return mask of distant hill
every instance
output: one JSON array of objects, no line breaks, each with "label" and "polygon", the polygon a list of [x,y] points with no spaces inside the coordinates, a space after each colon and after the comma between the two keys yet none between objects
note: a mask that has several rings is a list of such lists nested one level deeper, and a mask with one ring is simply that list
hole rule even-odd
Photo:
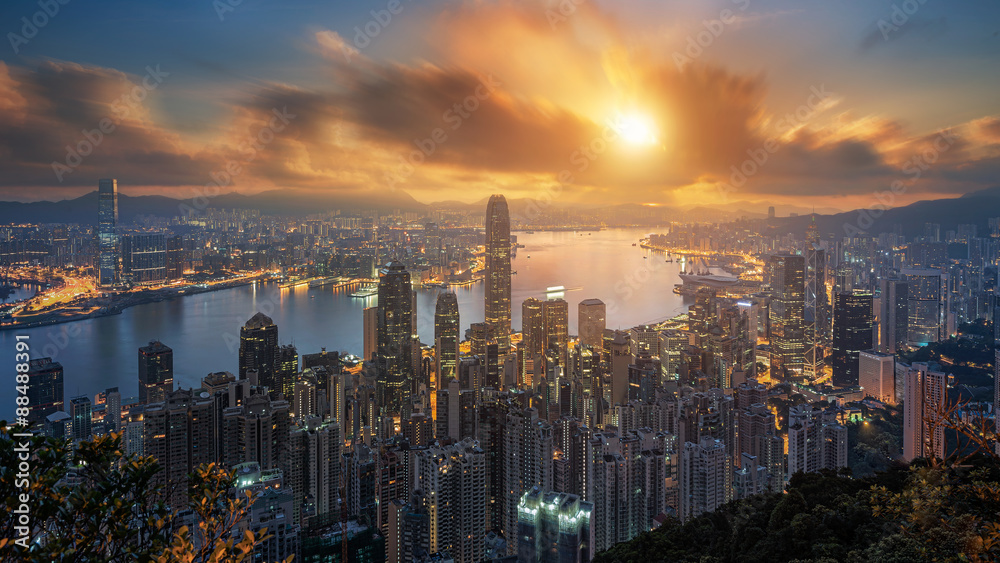
[{"label": "distant hill", "polygon": [[[390,195],[360,190],[349,192],[303,192],[295,190],[273,190],[251,195],[232,193],[223,194],[208,200],[208,207],[231,209],[259,209],[265,214],[299,216],[330,211],[336,209],[343,211],[377,210],[386,211],[397,209],[408,211],[421,211],[428,208],[400,190]],[[97,191],[76,198],[61,201],[17,202],[0,202],[0,224],[21,222],[40,223],[68,223],[91,224],[96,223],[97,211]],[[187,213],[190,208],[201,210],[192,199],[179,199],[163,196],[131,196],[119,194],[119,220],[124,223],[130,223],[139,215],[171,217]]]},{"label": "distant hill", "polygon": [[[856,232],[855,229],[873,234],[893,231],[898,224],[904,236],[910,237],[923,235],[925,222],[940,224],[942,237],[947,230],[953,230],[960,224],[977,224],[979,234],[988,233],[988,219],[1000,216],[1000,186],[969,193],[957,198],[919,201],[909,205],[889,209],[876,218],[874,213],[856,210],[832,215],[815,215],[816,224],[824,238],[831,234],[838,238]],[[771,220],[771,224],[777,229],[802,236],[812,219],[812,215],[804,215],[796,217],[781,217]]]}]

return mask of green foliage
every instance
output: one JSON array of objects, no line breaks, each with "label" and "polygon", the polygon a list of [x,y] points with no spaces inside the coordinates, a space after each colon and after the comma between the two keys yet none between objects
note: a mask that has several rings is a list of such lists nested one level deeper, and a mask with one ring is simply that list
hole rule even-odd
[{"label": "green foliage", "polygon": [[[113,434],[75,443],[75,448],[66,441],[39,436],[24,439],[10,435],[19,431],[0,420],[0,496],[6,508],[0,515],[0,560],[30,562],[79,562],[236,563],[246,560],[258,544],[266,539],[265,530],[256,535],[247,530],[237,542],[231,533],[249,511],[253,497],[233,498],[228,494],[235,475],[212,464],[197,468],[191,478],[190,508],[198,518],[197,531],[174,526],[174,515],[163,502],[163,489],[154,482],[159,469],[152,457],[125,456],[121,448],[121,434]],[[21,493],[27,493],[27,507],[32,527],[29,551],[14,543]],[[27,479],[23,482],[18,473],[21,450],[29,452]]]},{"label": "green foliage", "polygon": [[786,495],[768,494],[734,502],[684,523],[672,520],[653,531],[597,555],[595,563],[629,561],[770,563],[780,561],[824,563],[833,561],[895,563],[919,561],[990,561],[1000,557],[1000,466],[996,460],[980,457],[972,465],[950,468],[941,465],[912,470],[898,466],[865,478],[853,478],[830,471],[792,476]]}]

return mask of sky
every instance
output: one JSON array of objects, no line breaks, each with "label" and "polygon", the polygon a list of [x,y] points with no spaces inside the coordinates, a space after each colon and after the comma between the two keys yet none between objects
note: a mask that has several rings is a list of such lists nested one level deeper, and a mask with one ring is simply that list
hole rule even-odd
[{"label": "sky", "polygon": [[0,15],[0,200],[61,200],[95,190],[98,178],[118,177],[121,192],[187,198],[233,190],[248,193],[277,189],[343,193],[390,200],[406,194],[421,202],[478,201],[492,193],[593,204],[642,203],[687,207],[749,201],[843,209],[867,206],[891,191],[893,205],[968,193],[1000,184],[1000,3],[994,1],[884,0],[579,0],[467,1],[151,0],[147,1],[5,0]]}]

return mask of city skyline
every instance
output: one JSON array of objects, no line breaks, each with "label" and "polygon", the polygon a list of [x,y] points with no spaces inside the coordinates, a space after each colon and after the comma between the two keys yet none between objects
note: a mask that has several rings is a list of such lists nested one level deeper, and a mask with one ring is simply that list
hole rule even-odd
[{"label": "city skyline", "polygon": [[1,561],[256,561],[270,563],[496,563],[984,561],[1000,557],[1000,109],[1000,7],[984,0],[947,4],[910,0],[852,0],[820,5],[777,0],[441,0],[350,3],[180,0],[165,4],[15,0],[0,7],[9,50],[0,49],[0,356],[7,384],[0,415]]}]

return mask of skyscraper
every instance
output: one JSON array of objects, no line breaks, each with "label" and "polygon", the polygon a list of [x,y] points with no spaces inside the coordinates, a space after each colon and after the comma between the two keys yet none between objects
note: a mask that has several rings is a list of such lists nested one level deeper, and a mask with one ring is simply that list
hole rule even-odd
[{"label": "skyscraper", "polygon": [[98,220],[97,235],[99,250],[99,273],[98,277],[99,285],[103,287],[111,287],[119,281],[120,267],[117,229],[118,213],[118,202],[117,181],[113,179],[100,179],[98,193]]},{"label": "skyscraper", "polygon": [[542,374],[544,369],[537,365],[539,361],[539,356],[545,352],[545,324],[542,301],[529,297],[522,302],[522,340],[520,345],[521,355],[521,371],[525,385],[532,387],[536,379],[535,374]]},{"label": "skyscraper", "polygon": [[865,394],[887,404],[895,405],[894,355],[882,353],[872,350],[859,352],[858,368],[859,372],[859,382],[864,390]]},{"label": "skyscraper", "polygon": [[726,451],[726,444],[709,436],[702,436],[698,443],[686,442],[681,452],[679,468],[679,488],[680,504],[679,517],[683,522],[704,513],[713,511],[718,507],[732,499],[731,482],[728,474],[732,471]]},{"label": "skyscraper", "polygon": [[50,357],[30,359],[28,373],[28,414],[26,418],[29,424],[42,425],[46,422],[46,417],[64,409],[64,397],[63,368],[59,362],[53,362]]},{"label": "skyscraper", "polygon": [[389,262],[380,272],[378,288],[378,315],[376,351],[379,360],[377,381],[379,406],[385,410],[387,414],[398,415],[401,411],[404,399],[409,393],[413,372],[411,349],[412,315],[412,291],[410,275],[401,262]]},{"label": "skyscraper", "polygon": [[156,403],[165,400],[166,395],[173,390],[173,360],[172,349],[158,341],[151,341],[149,345],[138,349],[138,395],[140,403]]},{"label": "skyscraper", "polygon": [[500,353],[507,354],[510,348],[511,316],[511,244],[509,211],[504,195],[495,194],[490,197],[487,207],[485,222],[486,237],[485,248],[485,322],[491,326],[493,334],[497,340]]},{"label": "skyscraper", "polygon": [[270,390],[272,397],[276,398],[278,393],[281,393],[286,400],[290,399],[294,391],[295,380],[299,372],[299,357],[295,345],[280,345],[278,356],[278,368],[274,382],[275,386]]},{"label": "skyscraper", "polygon": [[785,373],[801,374],[804,368],[805,354],[804,311],[804,294],[805,260],[803,256],[789,255],[771,255],[768,260],[768,272],[773,294],[770,310],[771,338],[771,375],[776,379],[782,378]]},{"label": "skyscraper", "polygon": [[377,349],[378,319],[378,307],[366,307],[363,311],[363,337],[364,361],[371,361],[373,355]]},{"label": "skyscraper", "polygon": [[89,440],[92,436],[92,404],[90,399],[85,396],[70,399],[70,412],[72,431],[71,436],[73,440]]},{"label": "skyscraper", "polygon": [[122,276],[126,281],[139,285],[152,285],[161,283],[167,279],[167,249],[166,238],[163,233],[139,233],[120,237],[120,242],[122,261]]},{"label": "skyscraper", "polygon": [[949,292],[942,291],[942,285],[945,275],[938,269],[906,269],[902,271],[908,284],[908,330],[907,343],[912,346],[920,347],[932,342],[938,342],[946,331],[942,330],[944,315],[947,311],[943,306]]},{"label": "skyscraper", "polygon": [[594,554],[594,535],[593,504],[582,500],[577,495],[559,492],[544,493],[536,487],[523,496],[518,508],[518,561],[525,562],[578,563],[588,563]]},{"label": "skyscraper", "polygon": [[443,384],[446,379],[456,377],[460,335],[460,321],[458,304],[456,294],[451,291],[438,294],[435,311],[435,329],[434,342],[437,359],[438,376],[436,381],[438,388],[443,388]]},{"label": "skyscraper", "polygon": [[188,475],[199,465],[218,461],[218,453],[216,403],[214,398],[197,396],[190,390],[179,390],[167,393],[164,401],[147,405],[143,415],[143,454],[154,457],[161,469],[154,478],[154,484],[163,485],[168,505],[177,509],[188,506]]},{"label": "skyscraper", "polygon": [[590,346],[595,350],[600,350],[603,345],[603,333],[606,327],[606,306],[604,302],[599,299],[593,298],[581,301],[578,306],[578,331],[580,344]]},{"label": "skyscraper", "polygon": [[881,281],[881,286],[879,324],[879,351],[889,354],[894,354],[907,344],[908,310],[908,285],[906,281],[886,279]]},{"label": "skyscraper", "polygon": [[941,372],[930,371],[927,363],[913,363],[906,371],[904,378],[903,460],[908,463],[916,458],[933,456],[942,459],[945,455],[945,442],[944,427],[935,422],[944,406],[947,396],[947,375]]},{"label": "skyscraper", "polygon": [[474,439],[468,438],[455,444],[446,446],[434,446],[418,451],[413,462],[416,466],[417,488],[424,493],[423,499],[424,507],[430,518],[430,551],[435,552],[447,550],[457,563],[477,563],[483,559],[486,530],[486,455]]},{"label": "skyscraper", "polygon": [[835,293],[834,308],[832,366],[833,370],[833,384],[839,386],[859,385],[858,357],[859,351],[871,349],[873,345],[872,294],[868,292],[855,291]]},{"label": "skyscraper", "polygon": [[257,372],[258,384],[272,390],[279,390],[277,378],[280,360],[278,338],[278,328],[271,318],[258,311],[241,329],[239,355],[239,369],[238,378],[243,379],[247,377],[247,370],[253,370]]},{"label": "skyscraper", "polygon": [[800,472],[815,472],[825,469],[837,470],[847,465],[847,429],[836,421],[834,414],[813,409],[811,405],[800,405],[789,409],[788,444],[788,477]]},{"label": "skyscraper", "polygon": [[562,365],[565,365],[568,341],[568,303],[562,299],[550,299],[543,302],[543,311],[545,327],[545,350],[559,350]]}]

